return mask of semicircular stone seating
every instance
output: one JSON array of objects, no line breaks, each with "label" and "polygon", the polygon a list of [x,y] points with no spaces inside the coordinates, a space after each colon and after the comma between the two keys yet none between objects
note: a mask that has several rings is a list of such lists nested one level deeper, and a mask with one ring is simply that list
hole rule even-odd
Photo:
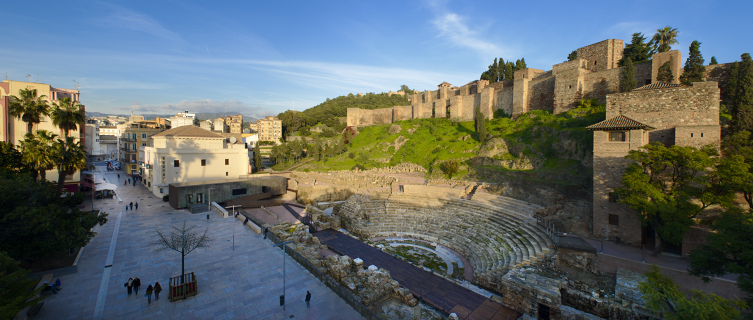
[{"label": "semicircular stone seating", "polygon": [[373,237],[409,237],[434,242],[450,248],[465,256],[474,269],[474,277],[491,274],[497,271],[505,271],[514,266],[528,264],[549,255],[554,244],[546,235],[545,230],[532,221],[533,213],[540,207],[516,199],[476,192],[471,200],[460,199],[462,192],[456,193],[457,189],[420,186],[412,186],[401,193],[394,193],[386,200],[374,200],[364,201],[359,204],[360,210],[353,204],[345,204],[343,210],[354,212],[359,210],[368,220],[360,225],[361,233]]}]

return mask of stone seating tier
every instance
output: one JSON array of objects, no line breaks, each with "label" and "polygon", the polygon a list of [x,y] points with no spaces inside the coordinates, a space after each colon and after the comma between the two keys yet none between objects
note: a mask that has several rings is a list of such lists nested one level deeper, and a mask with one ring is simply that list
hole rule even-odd
[{"label": "stone seating tier", "polygon": [[[381,200],[361,202],[360,208],[365,210],[371,223],[364,224],[363,228],[372,236],[400,236],[416,238],[438,243],[451,248],[466,257],[473,267],[476,275],[509,268],[514,265],[527,264],[549,254],[553,244],[540,227],[526,223],[528,215],[514,212],[516,206],[525,204],[521,211],[534,212],[532,206],[521,202],[498,203],[461,200],[462,199],[433,197],[423,194],[395,193],[387,200]],[[344,206],[345,210],[356,209]]]},{"label": "stone seating tier", "polygon": [[534,212],[542,208],[540,206],[533,204],[520,200],[508,197],[481,192],[477,192],[473,194],[472,200],[483,202],[487,202],[491,204],[508,204],[516,206],[520,209],[524,209],[529,211]]}]

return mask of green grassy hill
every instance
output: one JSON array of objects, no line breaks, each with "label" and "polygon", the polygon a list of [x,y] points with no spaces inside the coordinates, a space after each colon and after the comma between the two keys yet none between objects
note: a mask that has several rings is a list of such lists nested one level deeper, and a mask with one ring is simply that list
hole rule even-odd
[{"label": "green grassy hill", "polygon": [[347,152],[321,162],[311,162],[297,169],[313,171],[348,170],[355,168],[365,169],[394,166],[402,162],[409,162],[421,165],[429,170],[429,176],[440,177],[439,164],[452,159],[461,162],[459,177],[468,176],[472,179],[480,179],[479,171],[512,172],[527,172],[536,173],[531,179],[543,179],[552,175],[582,177],[591,173],[592,133],[584,128],[589,125],[605,119],[604,105],[591,107],[587,102],[584,106],[555,116],[545,111],[533,111],[513,119],[506,117],[495,118],[487,123],[488,138],[484,144],[479,143],[472,122],[455,122],[445,119],[415,119],[384,125],[378,125],[360,128],[358,136],[352,141]]}]

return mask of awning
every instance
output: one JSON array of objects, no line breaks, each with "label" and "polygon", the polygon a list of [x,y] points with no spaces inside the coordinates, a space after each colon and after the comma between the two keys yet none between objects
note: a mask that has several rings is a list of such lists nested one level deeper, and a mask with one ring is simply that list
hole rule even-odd
[{"label": "awning", "polygon": [[95,191],[108,190],[116,190],[117,188],[117,186],[113,184],[109,183],[97,183],[95,189]]}]

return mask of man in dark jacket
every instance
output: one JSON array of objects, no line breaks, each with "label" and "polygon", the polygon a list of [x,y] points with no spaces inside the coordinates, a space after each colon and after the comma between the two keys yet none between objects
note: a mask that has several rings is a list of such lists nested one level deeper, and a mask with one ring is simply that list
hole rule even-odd
[{"label": "man in dark jacket", "polygon": [[305,301],[307,305],[307,308],[310,308],[310,305],[311,295],[309,291],[308,290],[305,298]]},{"label": "man in dark jacket", "polygon": [[141,278],[135,277],[133,283],[134,290],[136,295],[138,295],[139,288],[141,284],[140,279]]},{"label": "man in dark jacket", "polygon": [[130,202],[130,209],[132,212],[133,208],[133,202]]}]

